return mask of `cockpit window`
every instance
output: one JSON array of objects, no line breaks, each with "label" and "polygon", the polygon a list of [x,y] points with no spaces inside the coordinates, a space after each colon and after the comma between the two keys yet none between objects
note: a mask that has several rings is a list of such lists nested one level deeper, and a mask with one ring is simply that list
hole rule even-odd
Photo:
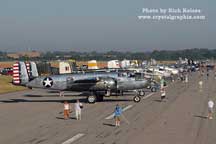
[{"label": "cockpit window", "polygon": [[135,78],[135,74],[133,73],[128,73],[128,77],[131,78]]},{"label": "cockpit window", "polygon": [[135,80],[143,80],[144,76],[144,73],[135,73]]},{"label": "cockpit window", "polygon": [[152,73],[152,71],[150,70],[145,71],[148,73]]},{"label": "cockpit window", "polygon": [[118,73],[118,76],[121,77],[127,77],[127,73]]},{"label": "cockpit window", "polygon": [[75,79],[72,77],[67,77],[67,81],[73,81]]}]

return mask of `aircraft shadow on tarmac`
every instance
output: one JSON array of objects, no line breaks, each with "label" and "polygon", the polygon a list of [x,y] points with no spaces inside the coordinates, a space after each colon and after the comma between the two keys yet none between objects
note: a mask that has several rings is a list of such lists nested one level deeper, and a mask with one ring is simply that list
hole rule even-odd
[{"label": "aircraft shadow on tarmac", "polygon": [[[51,93],[53,95],[46,94],[48,95],[31,94],[26,94],[23,96],[28,97],[59,97],[59,93],[54,91],[50,91],[47,93]],[[70,96],[88,96],[88,93],[74,94],[69,94],[65,93],[64,95],[65,97]]]},{"label": "aircraft shadow on tarmac", "polygon": [[[56,119],[65,120],[63,117],[56,117]],[[68,118],[70,119],[77,120],[75,119],[77,118],[73,117]]]},{"label": "aircraft shadow on tarmac", "polygon": [[112,127],[116,127],[115,126],[114,124],[107,123],[103,123],[103,125]]},{"label": "aircraft shadow on tarmac", "polygon": [[152,101],[159,102],[163,102],[159,99],[155,100]]},{"label": "aircraft shadow on tarmac", "polygon": [[[68,101],[70,103],[75,103],[76,101],[76,99],[70,100],[65,99],[59,100],[34,100],[20,99],[10,99],[8,100],[0,100],[0,102],[7,103],[12,103],[27,102],[50,102],[63,103],[64,101]],[[80,99],[79,98],[80,102],[84,102],[87,100],[85,99]]]},{"label": "aircraft shadow on tarmac", "polygon": [[[24,102],[22,103],[26,102],[30,102],[28,103],[33,102],[33,103],[36,102],[50,102],[63,103],[64,101],[68,101],[70,103],[75,103],[77,99],[70,100],[66,99],[58,100],[35,100],[19,99],[10,99],[8,100],[0,100],[0,102],[7,103],[17,103]],[[128,101],[132,101],[134,100],[124,99],[105,99],[101,102],[113,102]],[[88,103],[86,99],[87,98],[79,98],[79,101],[83,103]]]},{"label": "aircraft shadow on tarmac", "polygon": [[195,115],[193,116],[195,117],[205,119],[209,118],[207,116]]},{"label": "aircraft shadow on tarmac", "polygon": [[[40,94],[42,95],[38,94],[26,94],[23,96],[28,97],[60,97],[59,94],[59,92],[53,91],[49,91],[47,92],[51,94]],[[87,96],[85,97],[89,96],[89,93],[88,92],[84,92],[82,93],[78,93],[80,94],[75,93],[75,94],[68,93],[64,93],[65,98],[66,97],[71,96],[81,96],[79,97]],[[127,93],[127,95],[132,95],[133,97],[133,93]],[[117,95],[113,95],[111,96],[115,96]]]},{"label": "aircraft shadow on tarmac", "polygon": [[153,101],[161,103],[162,102],[166,102],[167,100],[167,98],[163,100],[159,99],[153,100]]},{"label": "aircraft shadow on tarmac", "polygon": [[[73,93],[69,91],[65,91],[64,94],[65,95],[78,96],[87,96],[91,93],[87,92],[78,92],[75,94],[71,94]],[[51,90],[53,91],[47,91],[47,93],[53,94],[57,94],[58,97],[59,95],[59,91],[55,91]]]}]

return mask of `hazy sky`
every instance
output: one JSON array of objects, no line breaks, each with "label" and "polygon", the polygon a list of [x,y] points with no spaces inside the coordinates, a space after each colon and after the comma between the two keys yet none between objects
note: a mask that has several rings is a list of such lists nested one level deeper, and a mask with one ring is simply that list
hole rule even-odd
[{"label": "hazy sky", "polygon": [[[215,30],[216,21],[215,17],[216,13],[215,9],[216,1],[212,0],[144,0],[80,0],[0,0],[0,50],[15,51],[32,50],[47,51],[62,50],[66,51],[70,50],[83,51],[107,51],[111,50],[128,51],[148,51],[156,49],[170,49],[201,48],[216,48],[216,28]],[[137,16],[146,14],[142,13],[142,8],[198,8],[202,10],[202,13],[196,15],[205,15],[207,20],[199,20],[171,21],[165,20],[161,21],[143,20],[139,20]]]}]

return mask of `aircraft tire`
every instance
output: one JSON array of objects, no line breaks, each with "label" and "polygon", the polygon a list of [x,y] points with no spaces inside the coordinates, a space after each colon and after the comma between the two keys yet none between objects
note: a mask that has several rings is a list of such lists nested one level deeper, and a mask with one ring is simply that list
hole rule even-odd
[{"label": "aircraft tire", "polygon": [[88,96],[87,99],[88,103],[92,103],[92,104],[96,102],[96,96],[92,95],[90,96]]},{"label": "aircraft tire", "polygon": [[141,101],[141,97],[139,96],[134,96],[133,101],[137,103]]},{"label": "aircraft tire", "polygon": [[151,92],[156,92],[158,90],[154,87],[152,87],[151,90]]},{"label": "aircraft tire", "polygon": [[145,91],[141,90],[139,92],[139,96],[144,96],[145,95]]}]

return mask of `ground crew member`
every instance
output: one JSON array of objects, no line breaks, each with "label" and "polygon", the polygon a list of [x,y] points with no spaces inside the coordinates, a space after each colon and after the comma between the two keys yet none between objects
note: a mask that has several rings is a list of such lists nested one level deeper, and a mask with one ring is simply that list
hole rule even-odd
[{"label": "ground crew member", "polygon": [[68,119],[69,117],[70,106],[68,102],[66,101],[64,101],[64,119]]},{"label": "ground crew member", "polygon": [[77,102],[75,104],[75,108],[76,120],[81,120],[81,110],[83,107],[82,103],[78,102],[80,101],[78,99]]},{"label": "ground crew member", "polygon": [[208,119],[213,119],[213,112],[214,102],[211,100],[209,100],[208,103],[208,117],[207,115]]},{"label": "ground crew member", "polygon": [[201,79],[199,82],[199,89],[201,90],[203,86],[203,81]]},{"label": "ground crew member", "polygon": [[171,74],[171,81],[174,82],[175,80],[174,81],[174,76],[175,75]]},{"label": "ground crew member", "polygon": [[186,74],[185,77],[185,82],[188,83],[188,74]]},{"label": "ground crew member", "polygon": [[209,70],[207,68],[207,81],[209,77]]},{"label": "ground crew member", "polygon": [[122,108],[117,104],[115,108],[114,114],[115,122],[115,126],[120,126],[120,117],[122,114]]},{"label": "ground crew member", "polygon": [[164,86],[164,78],[162,77],[160,82],[161,88],[161,90]]},{"label": "ground crew member", "polygon": [[162,88],[161,91],[161,102],[165,99],[166,95],[165,88]]}]

